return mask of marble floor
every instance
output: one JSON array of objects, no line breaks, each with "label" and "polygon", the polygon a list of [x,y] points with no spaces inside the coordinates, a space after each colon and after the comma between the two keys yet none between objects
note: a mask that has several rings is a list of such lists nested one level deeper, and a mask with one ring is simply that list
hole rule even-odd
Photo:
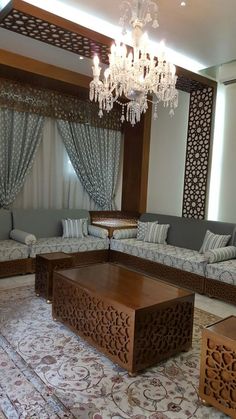
[{"label": "marble floor", "polygon": [[[232,315],[236,315],[236,305],[232,305],[213,298],[209,298],[205,296],[195,293],[195,306],[198,308],[211,313],[219,316],[223,318]],[[0,279],[0,293],[1,289],[16,288],[20,286],[34,285],[34,273],[29,275],[24,275],[7,278]]]}]

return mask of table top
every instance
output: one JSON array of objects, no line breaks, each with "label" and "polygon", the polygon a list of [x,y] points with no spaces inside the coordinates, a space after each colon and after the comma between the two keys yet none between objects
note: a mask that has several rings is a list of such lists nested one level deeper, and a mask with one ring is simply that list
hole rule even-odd
[{"label": "table top", "polygon": [[62,277],[78,284],[78,286],[98,295],[112,302],[112,300],[135,310],[141,309],[147,307],[159,305],[159,304],[180,299],[187,296],[194,298],[194,293],[183,289],[172,286],[145,275],[125,268],[118,265],[108,263],[92,264],[85,267],[71,269],[57,272]]},{"label": "table top", "polygon": [[218,335],[220,335],[236,341],[236,316],[232,315],[224,319],[222,319],[215,323],[206,327],[206,329]]},{"label": "table top", "polygon": [[133,220],[123,219],[117,219],[113,218],[115,219],[111,219],[97,220],[93,221],[92,224],[95,225],[107,227],[114,227],[118,228],[123,227],[133,227],[133,228],[137,227],[137,222]]}]

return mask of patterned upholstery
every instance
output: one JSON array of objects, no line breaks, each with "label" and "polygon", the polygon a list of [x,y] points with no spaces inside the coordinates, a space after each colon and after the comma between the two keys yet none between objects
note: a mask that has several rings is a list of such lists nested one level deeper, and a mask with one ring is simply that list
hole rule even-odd
[{"label": "patterned upholstery", "polygon": [[223,261],[218,263],[208,264],[206,268],[206,277],[208,278],[215,279],[222,282],[234,285],[236,285],[236,259],[232,259],[232,260]]},{"label": "patterned upholstery", "polygon": [[186,271],[195,273],[202,276],[205,276],[205,271],[207,262],[204,256],[197,251],[178,247],[169,245],[152,243],[144,242],[138,240],[134,238],[135,239],[127,239],[119,240],[111,239],[111,249],[114,250],[130,254],[139,257],[150,260],[170,266]]},{"label": "patterned upholstery", "polygon": [[108,249],[109,245],[109,240],[90,236],[87,236],[83,238],[67,238],[59,237],[45,238],[41,238],[31,247],[30,252],[30,256],[34,258],[37,254],[46,253],[59,252],[61,251],[66,253],[81,252],[93,250],[99,250]]},{"label": "patterned upholstery", "polygon": [[121,239],[136,238],[137,236],[137,228],[131,228],[129,229],[118,229],[113,231],[113,235],[114,239]]},{"label": "patterned upholstery", "polygon": [[13,240],[0,240],[0,261],[7,261],[12,260],[23,259],[28,258],[29,254],[29,247],[21,243],[17,242]]}]

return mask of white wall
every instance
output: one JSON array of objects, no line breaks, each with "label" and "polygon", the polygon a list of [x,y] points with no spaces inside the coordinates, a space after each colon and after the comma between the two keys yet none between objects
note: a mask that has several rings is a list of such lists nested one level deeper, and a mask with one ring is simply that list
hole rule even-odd
[{"label": "white wall", "polygon": [[181,216],[182,212],[182,206],[186,147],[187,135],[189,104],[189,94],[179,90],[179,104],[173,117],[169,117],[169,110],[160,105],[158,111],[158,120],[152,120],[149,168],[147,206],[147,211]]},{"label": "white wall", "polygon": [[[219,183],[214,186],[218,188],[218,192],[219,199],[215,203],[216,206],[215,219],[222,221],[236,222],[236,83],[222,88],[224,89],[224,96],[225,110],[223,122],[221,129],[223,134],[222,137],[222,144],[217,146],[218,154],[220,150],[221,154],[218,158],[218,167],[217,167],[219,178]],[[214,176],[211,176],[211,182],[210,186],[213,187],[214,181]],[[219,99],[219,105],[223,104],[221,96]],[[215,132],[216,136],[219,132]],[[214,142],[218,139],[214,138]],[[215,199],[213,195],[211,199]],[[215,195],[217,194],[217,190],[216,190]]]}]

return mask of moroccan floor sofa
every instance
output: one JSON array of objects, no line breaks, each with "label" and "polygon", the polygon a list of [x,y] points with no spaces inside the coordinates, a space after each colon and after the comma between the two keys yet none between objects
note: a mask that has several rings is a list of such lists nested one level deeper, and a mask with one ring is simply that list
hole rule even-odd
[{"label": "moroccan floor sofa", "polygon": [[[236,224],[204,220],[198,220],[160,214],[154,214],[146,213],[141,216],[138,225],[138,229],[115,231],[110,243],[110,260],[133,268],[154,276],[158,276],[178,286],[183,287],[236,304]],[[152,239],[144,241],[148,224],[158,222],[159,225],[169,225],[166,230],[167,235],[162,244],[155,243]],[[210,240],[219,240],[218,249],[212,250]],[[207,230],[215,234],[208,234]],[[203,250],[202,254],[198,250]],[[220,242],[223,237],[223,243]]]},{"label": "moroccan floor sofa", "polygon": [[[107,230],[91,225],[89,212],[85,210],[23,210],[19,209],[7,210],[0,210],[0,277],[20,274],[31,273],[35,272],[35,254],[57,252],[64,252],[73,254],[75,265],[107,261],[109,245],[108,234]],[[63,220],[76,219],[83,221],[83,234],[78,233],[76,238],[63,237]]]}]

